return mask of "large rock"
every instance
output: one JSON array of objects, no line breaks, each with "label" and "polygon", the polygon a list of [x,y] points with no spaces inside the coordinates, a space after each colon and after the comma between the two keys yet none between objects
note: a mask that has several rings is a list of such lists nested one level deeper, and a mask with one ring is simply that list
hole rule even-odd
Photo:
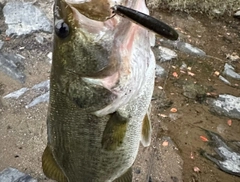
[{"label": "large rock", "polygon": [[35,6],[31,3],[16,2],[12,1],[14,2],[9,2],[5,5],[3,9],[3,13],[5,18],[5,23],[9,24],[8,25],[8,30],[7,28],[6,33],[8,36],[15,35],[19,36],[29,34],[36,31],[52,32],[52,24],[42,11]]},{"label": "large rock", "polygon": [[19,82],[24,83],[26,77],[24,73],[25,67],[23,61],[24,61],[21,56],[16,54],[12,54],[0,53],[0,71],[4,72],[4,73],[13,78],[16,80],[21,81]]},{"label": "large rock", "polygon": [[231,95],[225,94],[221,95],[219,95],[219,98],[211,102],[211,111],[212,111],[218,114],[226,116],[232,118],[239,119],[240,121],[240,97],[236,97]]},{"label": "large rock", "polygon": [[32,178],[30,175],[26,174],[25,174],[21,172],[16,169],[10,167],[0,172],[0,182],[37,182],[37,180]]}]

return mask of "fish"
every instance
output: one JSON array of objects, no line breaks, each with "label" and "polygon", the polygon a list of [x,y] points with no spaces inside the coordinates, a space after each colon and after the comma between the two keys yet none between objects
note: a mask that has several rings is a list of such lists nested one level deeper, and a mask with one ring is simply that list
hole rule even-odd
[{"label": "fish", "polygon": [[143,13],[127,7],[125,7],[121,5],[116,5],[112,7],[111,7],[113,15],[114,16],[117,14],[121,16],[129,18],[131,21],[135,22],[140,25],[150,30],[151,31],[155,32],[155,33],[164,37],[171,40],[177,40],[179,36],[176,30],[175,30],[171,27],[163,22],[153,17]]},{"label": "fish", "polygon": [[[155,34],[139,26],[124,18],[117,16],[107,19],[111,14],[111,8],[116,2],[112,0],[94,0],[90,1],[78,0],[55,0],[54,11],[54,25],[53,54],[50,78],[50,95],[47,118],[47,145],[42,156],[42,167],[44,173],[47,177],[60,182],[132,182],[132,166],[137,156],[140,143],[145,147],[150,146],[152,129],[150,120],[151,102],[154,87],[155,73],[155,59],[151,48],[155,42]],[[144,13],[149,14],[144,0],[126,0],[117,2],[125,6],[133,8]],[[94,12],[97,7],[99,16]]]}]

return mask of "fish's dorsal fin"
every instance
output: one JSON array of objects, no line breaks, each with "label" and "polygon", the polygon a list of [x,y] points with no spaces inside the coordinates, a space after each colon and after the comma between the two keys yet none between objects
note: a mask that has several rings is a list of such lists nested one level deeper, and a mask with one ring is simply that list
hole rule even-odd
[{"label": "fish's dorsal fin", "polygon": [[146,147],[150,145],[151,141],[151,136],[152,130],[150,117],[148,113],[147,113],[144,118],[142,124],[142,131],[141,142],[144,147]]},{"label": "fish's dorsal fin", "polygon": [[124,139],[126,133],[128,120],[127,118],[123,117],[117,111],[111,114],[109,119],[104,130],[102,138],[102,145],[103,149],[108,150],[114,150],[121,145]]},{"label": "fish's dorsal fin", "polygon": [[44,174],[49,178],[55,180],[59,182],[68,182],[67,178],[65,176],[53,157],[52,152],[48,144],[44,151],[42,158],[42,166]]},{"label": "fish's dorsal fin", "polygon": [[132,182],[132,167],[130,167],[125,173],[113,181],[114,182]]}]

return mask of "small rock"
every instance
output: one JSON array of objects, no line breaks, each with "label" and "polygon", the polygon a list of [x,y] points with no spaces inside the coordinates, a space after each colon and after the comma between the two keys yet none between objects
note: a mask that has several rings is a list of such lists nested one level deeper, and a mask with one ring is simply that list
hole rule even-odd
[{"label": "small rock", "polygon": [[10,93],[3,97],[4,98],[12,98],[17,99],[27,91],[29,90],[29,89],[25,87],[23,88],[22,88],[16,91]]},{"label": "small rock", "polygon": [[140,169],[136,169],[135,172],[136,174],[140,174],[141,172],[141,170]]},{"label": "small rock", "polygon": [[47,57],[49,58],[49,62],[51,65],[52,61],[52,52],[49,52],[47,55]]},{"label": "small rock", "polygon": [[0,182],[37,182],[37,180],[32,178],[30,175],[26,174],[25,174],[21,172],[16,169],[10,167],[0,172]]},{"label": "small rock", "polygon": [[[44,81],[35,85],[31,88],[22,88],[7,95],[2,98],[4,98],[9,99],[7,98],[12,98],[17,99],[24,94],[28,91],[34,93],[36,93],[31,95],[35,95],[33,98],[29,98],[31,99],[31,102],[25,106],[25,108],[29,108],[34,106],[40,103],[44,102],[48,102],[49,98],[49,92],[50,84],[50,80],[45,80],[47,81]],[[37,93],[37,98],[36,96]]]},{"label": "small rock", "polygon": [[237,54],[236,52],[231,53],[233,54],[228,54],[227,53],[226,58],[232,61],[238,61],[240,58]]},{"label": "small rock", "polygon": [[213,132],[206,130],[206,132],[208,135],[210,139],[209,145],[214,148],[215,153],[216,151],[217,157],[216,155],[214,156],[208,153],[202,149],[200,150],[203,156],[205,157],[216,164],[221,170],[230,174],[237,175],[235,176],[240,176],[240,168],[239,164],[240,158],[240,153],[238,152],[236,152],[228,145],[227,144],[221,136]]},{"label": "small rock", "polygon": [[27,109],[36,105],[43,102],[48,102],[49,100],[49,91],[45,93],[44,94],[39,96],[35,98],[34,99],[32,102],[25,106],[26,109],[27,107]]},{"label": "small rock", "polygon": [[50,87],[50,80],[45,80],[47,81],[44,81],[40,83],[33,86],[32,89],[37,90],[44,90],[48,91]]},{"label": "small rock", "polygon": [[157,64],[156,63],[155,74],[157,77],[164,77],[166,74],[165,70],[163,69],[165,68],[163,68]]},{"label": "small rock", "polygon": [[229,85],[231,85],[231,84],[227,79],[220,75],[219,78],[220,80]]},{"label": "small rock", "polygon": [[217,113],[217,114],[226,116],[231,118],[240,119],[240,97],[236,97],[231,95],[223,94],[224,95],[219,95],[219,98],[215,100],[212,100],[212,102],[210,102],[211,107],[211,111]]},{"label": "small rock", "polygon": [[187,70],[187,64],[184,62],[183,62],[180,68],[180,70],[185,71]]},{"label": "small rock", "polygon": [[175,121],[182,117],[182,114],[174,113],[170,113],[168,117],[169,117],[171,122],[174,121]]},{"label": "small rock", "polygon": [[214,14],[219,16],[223,15],[224,12],[219,10],[220,9],[214,9],[212,10]]},{"label": "small rock", "polygon": [[38,34],[37,34],[35,38],[38,43],[43,44],[44,42],[44,37]]},{"label": "small rock", "polygon": [[4,42],[0,40],[0,49],[3,47],[4,43]]},{"label": "small rock", "polygon": [[206,56],[206,53],[200,49],[192,46],[191,44],[185,43],[179,43],[178,48],[180,51],[194,55],[201,56]]},{"label": "small rock", "polygon": [[191,99],[193,99],[197,101],[201,102],[205,99],[206,95],[206,90],[203,86],[196,83],[187,83],[183,85],[183,95],[188,98]]},{"label": "small rock", "polygon": [[14,35],[18,36],[25,35],[29,34],[35,31],[43,31],[51,33],[52,31],[52,25],[48,18],[47,18],[43,12],[31,3],[16,1],[11,1],[13,2],[9,2],[4,6],[3,11],[3,12],[5,19],[5,23],[8,24],[8,28],[6,31],[6,35],[9,36]]},{"label": "small rock", "polygon": [[240,74],[236,73],[234,67],[233,67],[230,65],[226,63],[224,67],[224,69],[223,74],[224,74],[235,79],[240,80]]},{"label": "small rock", "polygon": [[170,49],[160,46],[158,47],[160,51],[159,58],[159,60],[162,62],[170,60],[172,60],[172,59],[177,57],[177,54],[173,51]]},{"label": "small rock", "polygon": [[236,18],[239,18],[240,20],[240,8],[237,10],[236,10],[233,16]]},{"label": "small rock", "polygon": [[161,44],[164,46],[165,46],[177,49],[182,52],[192,55],[199,56],[206,56],[206,53],[202,50],[187,43],[179,41],[172,41],[161,39],[160,40]]},{"label": "small rock", "polygon": [[17,80],[18,80],[22,83],[24,83],[26,77],[23,71],[24,71],[25,67],[24,66],[22,57],[17,55],[11,54],[1,54],[0,52],[0,71],[2,71],[11,77]]}]

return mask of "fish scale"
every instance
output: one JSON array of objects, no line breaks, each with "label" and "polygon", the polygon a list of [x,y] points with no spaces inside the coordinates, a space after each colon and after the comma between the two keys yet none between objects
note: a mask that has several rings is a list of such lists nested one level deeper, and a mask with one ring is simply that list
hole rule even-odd
[{"label": "fish scale", "polygon": [[[134,154],[131,148],[127,152],[124,146],[110,155],[109,157],[109,152],[101,150],[100,142],[102,133],[105,128],[105,124],[108,119],[108,117],[102,121],[97,118],[98,122],[93,120],[95,119],[87,118],[85,123],[91,126],[86,126],[85,124],[79,123],[79,127],[75,122],[70,119],[65,118],[66,114],[65,115],[66,107],[65,102],[63,102],[60,95],[59,99],[54,97],[55,103],[58,107],[59,113],[58,117],[63,119],[63,121],[68,120],[68,123],[64,123],[60,124],[58,119],[56,122],[59,128],[56,128],[56,124],[54,123],[50,126],[51,130],[54,135],[49,138],[53,138],[51,142],[52,143],[55,143],[53,152],[55,157],[57,157],[59,161],[63,161],[63,163],[58,165],[63,166],[71,171],[74,171],[73,168],[77,169],[81,169],[82,173],[77,170],[77,174],[72,173],[68,174],[74,176],[79,175],[80,177],[83,172],[86,176],[82,181],[89,179],[93,172],[97,176],[98,172],[102,172],[105,176],[110,173],[112,173],[112,169],[116,168],[124,162],[123,153],[128,153],[133,155],[126,156],[125,158],[130,158],[131,161],[134,161],[138,148],[138,142],[134,141],[138,138],[139,141],[140,136],[136,138],[136,134],[140,133],[141,127],[141,123],[137,128],[134,124],[129,130],[129,136],[125,138],[129,141],[124,142],[129,144],[134,150]],[[86,156],[79,158],[78,154],[76,154],[78,157],[72,156],[73,159],[70,158],[71,154],[68,152],[72,150],[65,148],[70,146],[74,147],[74,149],[82,152],[86,154],[90,154],[90,158],[85,158]],[[72,118],[81,118],[81,121],[83,121],[85,117],[79,112],[73,110],[69,113]],[[59,135],[69,135],[69,137],[63,137],[66,141],[58,140],[58,142],[54,142],[55,136]],[[81,160],[81,166],[70,165],[72,161],[77,160],[75,159]],[[62,153],[67,153],[69,158],[67,163]],[[73,136],[77,142],[72,143],[70,140]],[[103,156],[102,160],[98,159],[98,155]],[[89,128],[89,131],[84,131],[84,128]],[[74,104],[70,107],[74,109]],[[77,140],[76,136],[81,136]],[[92,181],[97,181],[98,177]],[[61,105],[58,103],[63,103],[61,109]],[[77,128],[76,132],[73,128]],[[79,130],[83,127],[83,131]],[[95,149],[91,147],[91,146],[95,146]],[[74,181],[74,179],[70,179],[70,181]],[[65,133],[72,133],[70,135]],[[96,138],[96,135],[100,137]],[[97,156],[94,158],[91,156]],[[88,175],[86,174],[90,171]],[[125,134],[128,135],[128,132]],[[68,125],[72,123],[72,125]],[[94,149],[93,151],[90,149]],[[70,164],[66,166],[66,164]],[[130,129],[133,128],[133,130]]]}]

